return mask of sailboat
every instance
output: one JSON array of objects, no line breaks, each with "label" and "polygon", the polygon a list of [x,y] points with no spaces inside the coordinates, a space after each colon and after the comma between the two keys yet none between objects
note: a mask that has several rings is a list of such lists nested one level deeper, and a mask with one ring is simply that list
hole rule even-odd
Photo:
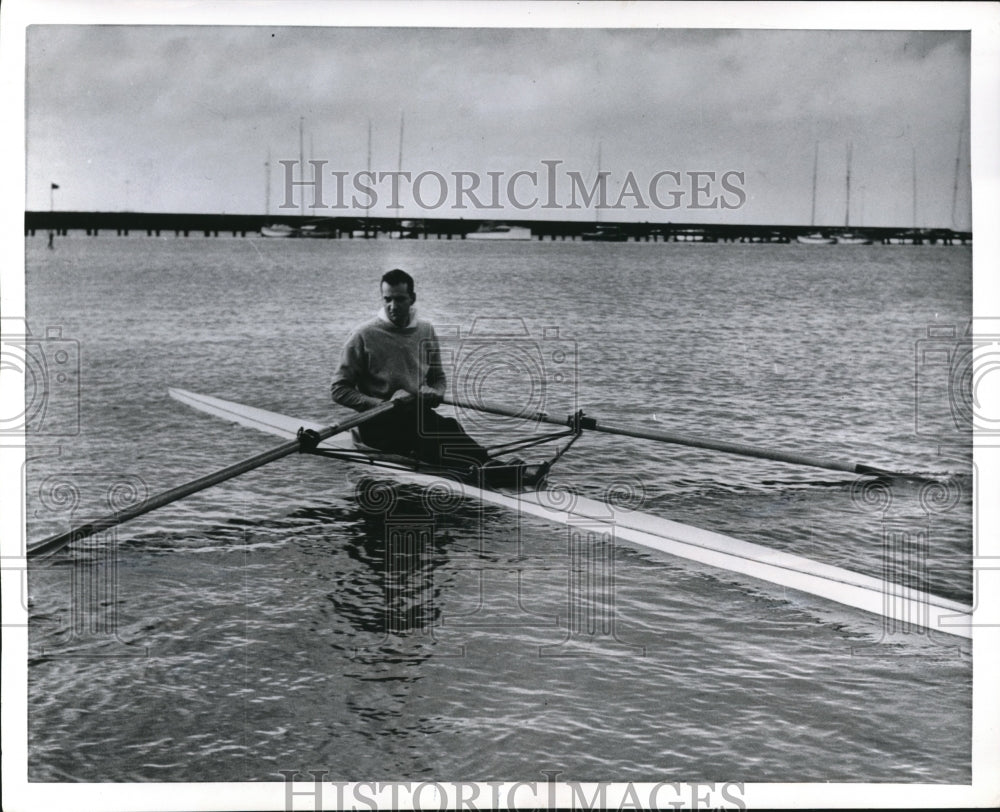
[{"label": "sailboat", "polygon": [[[290,238],[300,236],[298,227],[284,223],[272,223],[261,226],[260,233],[262,237],[271,238]],[[265,205],[266,216],[270,218],[271,176],[271,164],[270,149],[265,164],[265,178],[266,182]],[[299,158],[299,167],[301,172],[303,165],[302,147],[303,127],[303,118],[300,116],[299,129],[299,139],[300,143]]]},{"label": "sailboat", "polygon": [[888,238],[887,243],[895,245],[918,245],[923,243],[920,231],[917,226],[917,188],[916,165],[916,157],[915,148],[911,146],[912,158],[912,226],[910,230],[897,233]]},{"label": "sailboat", "polygon": [[[863,234],[846,230],[836,236],[836,243],[848,245],[870,245],[872,240]],[[852,144],[849,143],[847,147],[846,201],[845,229],[849,229],[850,204],[850,187],[852,152]]]},{"label": "sailboat", "polygon": [[[604,197],[599,198],[595,213],[596,222],[593,229],[582,233],[580,238],[584,241],[615,242],[625,242],[628,238],[626,234],[622,233],[619,227],[614,225],[600,225],[600,205]],[[599,143],[597,163],[597,187],[601,188],[602,174],[601,164],[602,160],[602,149]]]},{"label": "sailboat", "polygon": [[[396,227],[388,232],[389,239],[416,239],[419,235],[423,228],[422,224],[417,221],[409,219],[398,219]],[[405,112],[401,112],[400,121],[398,158],[397,167],[397,176],[401,177],[403,169],[403,153]],[[402,209],[401,203],[398,209]]]},{"label": "sailboat", "polygon": [[[798,235],[796,239],[800,244],[833,244],[836,239],[826,236],[821,231],[817,231],[804,235]],[[815,228],[816,195],[817,191],[818,151],[818,142],[815,146],[814,157],[812,192],[811,226]]]},{"label": "sailboat", "polygon": [[[369,222],[371,197],[366,201],[365,216],[360,228],[355,228],[351,233],[351,238],[372,239],[377,238],[377,230],[372,229]],[[367,158],[367,174],[370,179],[371,177],[372,125],[370,119],[368,125]]]},{"label": "sailboat", "polygon": [[[336,239],[339,235],[339,231],[334,220],[328,217],[317,217],[303,223],[298,230],[297,237],[313,239]],[[310,137],[309,164],[314,167],[313,159],[315,154],[315,148],[312,134]],[[312,209],[315,215],[316,202],[314,198]],[[302,201],[304,204],[304,192]]]}]

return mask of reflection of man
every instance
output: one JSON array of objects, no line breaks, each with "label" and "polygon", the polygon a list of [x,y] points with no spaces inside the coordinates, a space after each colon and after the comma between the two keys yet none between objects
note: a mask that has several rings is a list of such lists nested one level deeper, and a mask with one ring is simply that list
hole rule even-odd
[{"label": "reflection of man", "polygon": [[359,426],[354,437],[365,445],[384,451],[416,458],[431,464],[455,467],[485,464],[489,459],[487,451],[468,436],[456,420],[438,415],[434,410],[440,404],[445,393],[445,375],[441,366],[438,340],[432,325],[416,318],[414,280],[404,271],[395,268],[381,278],[382,306],[375,319],[355,330],[346,343],[331,388],[334,402],[358,411],[364,411],[401,396],[414,393],[417,397],[415,406],[396,410]]}]

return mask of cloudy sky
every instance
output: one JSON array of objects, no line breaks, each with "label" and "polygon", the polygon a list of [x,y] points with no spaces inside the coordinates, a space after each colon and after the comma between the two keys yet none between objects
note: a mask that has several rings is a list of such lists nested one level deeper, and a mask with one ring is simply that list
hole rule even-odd
[{"label": "cloudy sky", "polygon": [[[345,205],[369,199],[350,193],[355,174],[368,167],[368,126],[372,125],[371,168],[380,173],[399,169],[402,119],[402,171],[437,173],[446,180],[447,200],[438,206],[440,181],[426,179],[419,202],[406,181],[399,188],[400,216],[595,219],[592,208],[569,209],[570,172],[592,185],[599,169],[608,173],[608,202],[623,203],[603,220],[809,224],[811,218],[814,159],[817,155],[816,222],[842,226],[846,218],[847,153],[851,149],[851,225],[913,225],[916,175],[916,225],[970,228],[970,38],[968,32],[724,29],[255,27],[44,24],[27,29],[27,209],[48,210],[51,183],[58,183],[54,207],[69,210],[274,213],[285,199],[282,160],[299,160],[301,121],[303,158],[325,161],[323,205],[337,203],[334,171],[346,172]],[[500,210],[456,210],[456,172],[467,172],[479,182],[478,200],[500,200]],[[545,161],[556,161],[557,205],[545,210]],[[379,184],[373,214],[388,213],[389,181]],[[517,171],[538,173],[518,178],[513,193],[526,209],[511,208],[506,185]],[[488,190],[491,171],[499,180],[499,197]],[[693,208],[715,201],[731,207]]]}]

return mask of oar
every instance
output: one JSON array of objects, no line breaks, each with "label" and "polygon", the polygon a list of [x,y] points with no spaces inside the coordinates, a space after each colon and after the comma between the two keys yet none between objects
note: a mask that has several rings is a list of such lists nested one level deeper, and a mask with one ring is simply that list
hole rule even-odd
[{"label": "oar", "polygon": [[[890,471],[862,464],[757,447],[740,443],[734,443],[660,431],[651,431],[625,427],[601,425],[595,418],[583,417],[580,426],[585,429],[612,434],[675,444],[739,455],[856,474],[890,478],[899,478],[933,482],[924,476]],[[446,397],[443,402],[460,408],[563,426],[573,426],[575,418],[573,414],[564,420],[554,419],[543,413],[526,412],[481,402],[472,403]]]},{"label": "oar", "polygon": [[49,555],[74,542],[111,528],[185,497],[295,453],[308,450],[329,437],[342,433],[387,413],[415,399],[413,395],[393,400],[315,432],[301,433],[297,439],[285,443],[277,447],[151,497],[133,506],[91,521],[65,532],[50,537],[28,546],[26,553],[27,558],[35,558]]}]

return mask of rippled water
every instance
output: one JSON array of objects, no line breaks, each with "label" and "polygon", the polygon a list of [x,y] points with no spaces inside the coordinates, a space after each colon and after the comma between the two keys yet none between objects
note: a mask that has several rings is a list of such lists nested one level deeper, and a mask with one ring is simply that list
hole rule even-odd
[{"label": "rippled water", "polygon": [[[167,507],[30,574],[29,776],[36,781],[274,781],[282,770],[328,769],[330,779],[528,779],[556,769],[564,780],[878,781],[963,783],[971,779],[971,651],[959,638],[914,634],[885,638],[879,619],[796,593],[629,546],[592,545],[581,560],[565,529],[469,502],[429,507],[419,489],[399,488],[389,514],[376,503],[387,486],[342,463],[295,456]],[[954,477],[937,491],[896,484],[890,492],[859,488],[849,475],[588,433],[559,464],[552,480],[598,497],[623,491],[642,510],[871,574],[906,572],[927,589],[967,602],[971,599],[970,448],[951,418],[947,370],[919,366],[923,348],[954,344],[971,315],[971,259],[964,247],[302,241],[73,236],[47,251],[42,237],[28,241],[28,319],[36,335],[55,325],[80,353],[79,433],[71,432],[74,402],[57,404],[32,442],[27,480],[28,538],[34,540],[270,447],[274,440],[192,412],[166,396],[172,385],[318,420],[335,420],[327,385],[347,331],[377,307],[377,279],[388,267],[403,266],[417,277],[418,305],[455,347],[458,370],[500,400],[531,403],[563,415],[579,405],[602,419]],[[532,379],[527,358],[549,362],[560,351],[562,381]],[[419,544],[398,539],[399,519],[427,528]],[[581,591],[580,566],[594,578]]]}]

